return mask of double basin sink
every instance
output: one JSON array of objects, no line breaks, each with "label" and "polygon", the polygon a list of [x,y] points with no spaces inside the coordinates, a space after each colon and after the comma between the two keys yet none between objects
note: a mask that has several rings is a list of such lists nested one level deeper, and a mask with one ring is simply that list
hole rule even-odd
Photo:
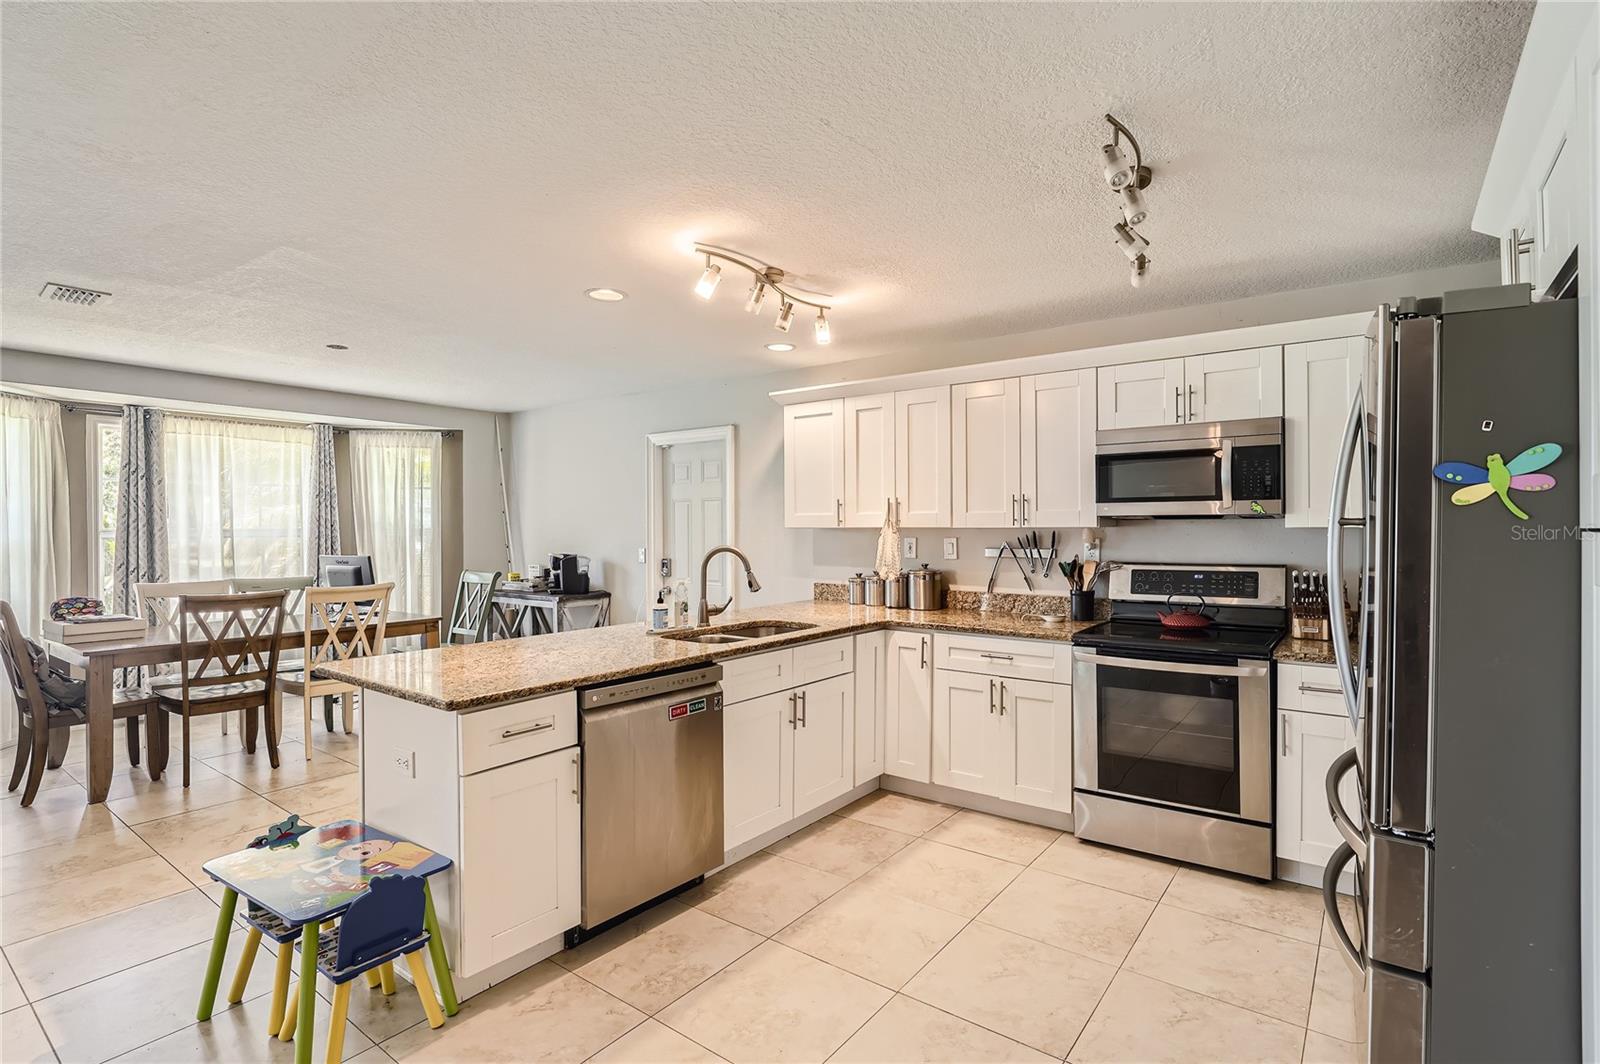
[{"label": "double basin sink", "polygon": [[661,638],[705,644],[726,644],[779,635],[815,628],[816,624],[797,622],[771,621],[751,621],[719,627],[708,631],[661,632]]}]

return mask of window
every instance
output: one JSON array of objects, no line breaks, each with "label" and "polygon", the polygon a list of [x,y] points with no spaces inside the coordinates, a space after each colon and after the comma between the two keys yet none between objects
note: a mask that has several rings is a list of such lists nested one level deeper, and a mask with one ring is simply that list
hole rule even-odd
[{"label": "window", "polygon": [[351,431],[350,436],[354,514],[357,551],[372,555],[376,580],[396,584],[391,608],[412,613],[429,613],[438,610],[441,562],[437,525],[438,476],[441,463],[441,434],[420,432]]},{"label": "window", "polygon": [[114,586],[117,510],[122,442],[120,419],[112,416],[91,414],[86,417],[89,502],[89,577],[91,592],[109,606],[114,600]]}]

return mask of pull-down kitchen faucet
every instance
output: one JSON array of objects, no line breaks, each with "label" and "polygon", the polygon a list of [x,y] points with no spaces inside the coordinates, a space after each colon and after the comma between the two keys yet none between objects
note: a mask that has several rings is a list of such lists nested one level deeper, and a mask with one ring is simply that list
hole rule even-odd
[{"label": "pull-down kitchen faucet", "polygon": [[720,545],[708,551],[702,562],[700,577],[701,592],[697,615],[697,625],[707,625],[712,617],[718,615],[728,609],[732,602],[732,597],[726,602],[717,606],[710,606],[706,594],[707,575],[710,562],[717,554],[726,553],[734,555],[743,565],[748,589],[752,592],[759,592],[762,586],[752,570],[749,560],[741,550],[730,545]]}]

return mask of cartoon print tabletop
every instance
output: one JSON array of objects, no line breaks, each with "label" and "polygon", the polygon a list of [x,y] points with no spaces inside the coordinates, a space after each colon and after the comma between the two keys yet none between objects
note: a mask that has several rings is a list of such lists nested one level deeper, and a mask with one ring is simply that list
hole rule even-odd
[{"label": "cartoon print tabletop", "polygon": [[325,919],[343,910],[352,900],[367,890],[370,879],[387,874],[427,876],[450,867],[451,860],[433,851],[354,820],[341,820],[317,827],[282,845],[246,849],[206,861],[202,869],[209,875],[292,925]]}]

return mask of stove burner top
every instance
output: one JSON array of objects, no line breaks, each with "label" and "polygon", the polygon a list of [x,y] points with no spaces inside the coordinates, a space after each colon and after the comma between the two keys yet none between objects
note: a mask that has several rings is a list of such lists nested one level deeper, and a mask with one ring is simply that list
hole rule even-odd
[{"label": "stove burner top", "polygon": [[1074,644],[1095,647],[1154,650],[1178,649],[1218,656],[1269,658],[1273,648],[1284,635],[1283,629],[1219,625],[1206,629],[1179,631],[1165,628],[1157,621],[1113,619],[1078,632],[1073,639]]}]

